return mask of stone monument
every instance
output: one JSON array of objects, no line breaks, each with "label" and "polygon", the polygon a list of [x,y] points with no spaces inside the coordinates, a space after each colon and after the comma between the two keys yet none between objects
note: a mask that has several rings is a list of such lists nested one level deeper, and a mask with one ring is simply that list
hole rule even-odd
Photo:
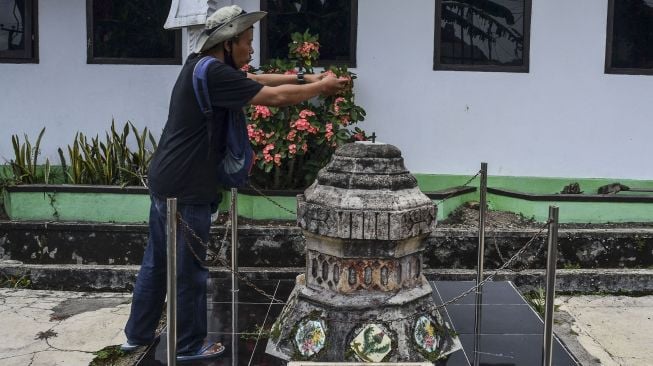
[{"label": "stone monument", "polygon": [[389,144],[360,142],[344,145],[337,149],[330,163],[319,172],[316,182],[298,197],[297,219],[306,240],[306,273],[297,277],[295,287],[274,326],[265,352],[286,360],[385,362],[390,361],[434,361],[460,349],[460,342],[450,326],[444,322],[434,304],[431,287],[421,272],[425,237],[434,229],[436,222],[436,206],[419,189],[415,178],[406,170],[400,150]]}]

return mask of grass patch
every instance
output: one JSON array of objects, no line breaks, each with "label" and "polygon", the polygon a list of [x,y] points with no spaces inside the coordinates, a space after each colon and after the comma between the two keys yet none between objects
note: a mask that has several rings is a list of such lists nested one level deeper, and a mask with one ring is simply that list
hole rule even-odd
[{"label": "grass patch", "polygon": [[90,362],[89,366],[112,366],[116,365],[118,361],[126,355],[126,353],[120,350],[120,345],[112,345],[104,348],[98,351],[93,353],[96,357]]},{"label": "grass patch", "polygon": [[[527,293],[524,296],[530,305],[543,317],[545,312],[546,304],[546,296],[544,288],[540,287],[535,290]],[[560,305],[554,305],[554,312],[557,311]]]},{"label": "grass patch", "polygon": [[15,276],[7,275],[3,273],[0,273],[0,287],[3,288],[26,289],[30,287],[32,283],[30,277],[27,275],[19,276]]}]

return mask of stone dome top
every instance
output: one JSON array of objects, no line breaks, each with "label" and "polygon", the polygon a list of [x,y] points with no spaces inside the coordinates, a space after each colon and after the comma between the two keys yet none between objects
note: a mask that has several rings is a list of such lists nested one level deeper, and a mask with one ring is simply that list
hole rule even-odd
[{"label": "stone dome top", "polygon": [[337,149],[330,163],[318,173],[317,181],[319,185],[336,187],[346,189],[355,189],[374,190],[385,189],[394,191],[404,189],[417,187],[417,181],[406,169],[399,149],[392,145],[377,143],[359,143],[345,144]]},{"label": "stone dome top", "polygon": [[368,230],[385,231],[388,240],[401,239],[431,232],[435,224],[435,207],[431,200],[419,190],[416,180],[405,167],[401,152],[396,146],[381,143],[359,142],[344,145],[337,149],[328,165],[319,172],[316,181],[298,198],[298,222],[300,227],[317,234],[345,238],[356,238],[360,239],[379,238],[376,234],[366,235],[362,229],[360,235],[352,234],[352,230],[356,223],[351,217],[360,218],[360,225],[368,226]]}]

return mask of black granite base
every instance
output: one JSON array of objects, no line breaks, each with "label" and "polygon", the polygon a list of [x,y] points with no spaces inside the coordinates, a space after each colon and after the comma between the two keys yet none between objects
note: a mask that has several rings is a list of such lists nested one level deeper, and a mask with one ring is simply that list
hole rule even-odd
[{"label": "black granite base", "polygon": [[[437,366],[471,366],[475,365],[496,366],[532,366],[541,364],[543,321],[529,306],[510,282],[489,282],[484,287],[482,295],[480,333],[475,333],[476,296],[471,294],[447,306],[441,315],[454,326],[464,349],[454,353],[446,360],[438,362]],[[208,328],[210,340],[218,340],[228,348],[221,357],[208,361],[181,363],[190,366],[209,366],[244,365],[269,366],[286,365],[283,361],[264,353],[267,338],[249,334],[255,332],[258,326],[269,328],[283,308],[283,304],[272,304],[270,300],[243,284],[239,291],[237,332],[234,338],[237,343],[237,361],[232,356],[233,347],[231,317],[231,281],[222,279],[210,279],[209,284]],[[473,282],[434,281],[433,285],[435,301],[440,304],[449,300],[473,286]],[[141,366],[166,365],[166,336],[165,334],[151,346],[137,365]],[[261,280],[254,283],[262,289],[280,299],[286,299],[294,286],[294,280]],[[560,342],[556,339],[554,343],[553,366],[580,365]]]}]

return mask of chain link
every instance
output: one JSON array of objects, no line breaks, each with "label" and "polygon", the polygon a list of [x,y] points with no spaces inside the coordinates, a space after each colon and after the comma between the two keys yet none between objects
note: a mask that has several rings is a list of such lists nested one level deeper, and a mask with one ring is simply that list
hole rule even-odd
[{"label": "chain link", "polygon": [[454,303],[472,292],[476,292],[480,288],[487,282],[491,281],[501,271],[507,269],[512,263],[514,261],[522,255],[530,246],[544,231],[551,222],[552,221],[547,221],[540,229],[539,231],[535,233],[527,243],[520,249],[507,261],[500,267],[496,269],[493,273],[486,278],[475,286],[466,291],[452,299],[442,304],[437,306],[438,309]]},{"label": "chain link", "polygon": [[[218,263],[226,268],[240,280],[254,290],[274,303],[278,303],[280,304],[285,303],[285,301],[278,299],[261,289],[240,273],[234,271],[226,260],[220,257],[219,252],[216,254],[212,262],[208,262],[201,259],[194,249],[189,240],[186,240],[186,245],[200,266],[206,268],[210,266],[214,266]],[[185,234],[190,235],[199,243],[203,246],[208,249],[209,245],[205,244],[199,236],[194,231],[186,221],[182,219],[181,215],[178,214],[178,219],[182,226],[182,228]],[[231,222],[230,218],[225,224],[225,233],[219,249],[222,245],[222,243],[226,242],[226,238],[228,233]]]},{"label": "chain link", "polygon": [[[440,200],[435,203],[436,206],[438,206],[447,200],[458,194],[458,192],[454,191]],[[479,170],[475,175],[470,178],[461,186],[459,187],[466,187],[472,182],[481,174],[481,170]]]},{"label": "chain link", "polygon": [[[513,261],[520,257],[523,253],[541,234],[546,228],[550,222],[549,221],[519,250],[506,262],[499,268],[498,268],[491,274],[482,281],[459,295],[439,305],[430,304],[422,311],[402,317],[388,319],[384,319],[384,321],[391,322],[397,322],[419,317],[425,314],[441,310],[447,306],[452,304],[463,298],[471,293],[476,292],[486,283],[492,281],[496,275],[498,275],[500,271],[504,270],[511,265]],[[327,316],[325,319],[336,322],[343,322],[342,320],[329,318]]]},{"label": "chain link", "polygon": [[264,194],[261,190],[253,185],[253,184],[249,183],[249,187],[259,194],[259,195],[267,200],[277,207],[288,213],[292,215],[296,215],[296,212],[289,209],[283,206],[268,196]]}]

